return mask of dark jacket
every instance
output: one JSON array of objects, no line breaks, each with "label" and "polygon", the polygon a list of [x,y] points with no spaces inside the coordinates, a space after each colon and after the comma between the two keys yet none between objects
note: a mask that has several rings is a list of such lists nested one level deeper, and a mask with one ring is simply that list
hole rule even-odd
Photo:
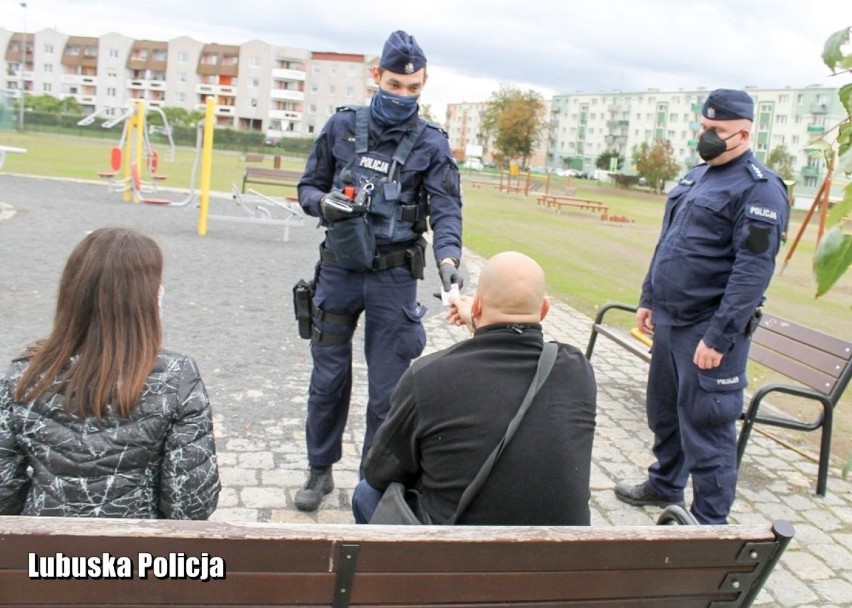
[{"label": "dark jacket", "polygon": [[788,212],[786,189],[780,178],[757,161],[750,151],[720,166],[697,165],[670,192],[665,211],[661,236],[642,288],[641,306],[652,309],[654,323],[678,326],[690,325],[712,319],[702,340],[709,346],[722,353],[728,352],[738,336],[742,335],[757,306],[761,304],[773,272]]},{"label": "dark jacket", "polygon": [[[454,512],[462,494],[504,434],[510,420],[515,415],[532,380],[543,344],[541,326],[492,325],[477,330],[474,337],[443,351],[422,358],[406,371],[393,395],[388,417],[378,431],[364,467],[366,482],[383,491],[392,480],[422,486],[423,505],[436,524],[446,523]],[[471,525],[589,525],[590,469],[596,410],[596,386],[592,368],[581,352],[571,345],[560,345],[555,366],[483,487],[459,522]]]},{"label": "dark jacket", "polygon": [[12,397],[15,387],[27,365],[27,361],[14,361],[0,384],[0,513],[51,516],[205,519],[215,510],[220,489],[209,400],[195,362],[189,357],[162,350],[137,405],[127,419],[111,412],[102,419],[91,417],[82,418],[63,409],[63,395],[44,395],[32,403],[17,403]]}]

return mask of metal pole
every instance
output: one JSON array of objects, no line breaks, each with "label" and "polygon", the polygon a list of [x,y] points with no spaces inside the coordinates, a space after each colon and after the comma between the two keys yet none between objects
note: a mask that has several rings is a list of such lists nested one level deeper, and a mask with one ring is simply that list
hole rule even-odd
[{"label": "metal pole", "polygon": [[24,130],[24,112],[25,90],[26,49],[27,33],[26,14],[27,2],[19,2],[20,6],[24,9],[24,14],[23,41],[21,53],[20,76],[20,89],[19,112],[19,129],[22,133]]}]

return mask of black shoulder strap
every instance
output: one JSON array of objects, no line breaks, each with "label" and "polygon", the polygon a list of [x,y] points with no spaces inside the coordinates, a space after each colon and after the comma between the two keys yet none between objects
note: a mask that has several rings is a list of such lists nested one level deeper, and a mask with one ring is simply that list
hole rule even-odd
[{"label": "black shoulder strap", "polygon": [[355,129],[355,150],[356,154],[362,154],[368,152],[369,128],[369,106],[360,106],[356,108]]},{"label": "black shoulder strap", "polygon": [[417,127],[409,132],[403,140],[399,144],[393,156],[393,161],[403,166],[413,149],[426,127],[426,121],[419,118]]},{"label": "black shoulder strap", "polygon": [[456,511],[447,523],[449,525],[454,525],[470,504],[490,474],[494,465],[515,433],[531,404],[533,399],[550,374],[558,353],[558,345],[553,342],[545,342],[538,363],[536,372],[518,411],[509,424],[504,436],[486,460],[474,479],[464,492],[460,500]]}]

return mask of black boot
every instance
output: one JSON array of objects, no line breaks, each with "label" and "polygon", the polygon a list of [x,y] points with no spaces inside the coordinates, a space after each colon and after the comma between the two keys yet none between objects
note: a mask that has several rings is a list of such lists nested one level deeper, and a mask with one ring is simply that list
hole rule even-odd
[{"label": "black boot", "polygon": [[316,511],[319,507],[324,496],[330,493],[334,488],[334,483],[332,473],[332,465],[321,467],[310,466],[309,475],[307,480],[302,488],[296,492],[294,499],[294,503],[297,509],[301,511]]}]

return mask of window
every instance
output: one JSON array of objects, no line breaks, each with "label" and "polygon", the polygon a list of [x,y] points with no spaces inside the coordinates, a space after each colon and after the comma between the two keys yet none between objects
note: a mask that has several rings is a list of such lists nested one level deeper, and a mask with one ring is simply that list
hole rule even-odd
[{"label": "window", "polygon": [[314,84],[311,84],[309,89],[309,93],[313,95],[319,94],[318,93],[318,85]]},{"label": "window", "polygon": [[321,66],[315,63],[312,67],[312,74],[317,75],[321,74]]},{"label": "window", "polygon": [[257,77],[253,77],[249,78],[249,87],[252,88],[259,88],[260,84],[259,78]]},{"label": "window", "polygon": [[794,145],[798,145],[800,140],[799,136],[795,135],[791,137],[791,144]]},{"label": "window", "polygon": [[327,108],[327,115],[330,116],[334,114],[336,110],[335,106],[331,105],[330,104]]},{"label": "window", "polygon": [[336,86],[334,85],[329,85],[328,94],[330,96],[335,96],[336,94]]},{"label": "window", "polygon": [[329,69],[329,74],[335,77],[338,73],[338,67],[336,64],[332,64]]},{"label": "window", "polygon": [[119,57],[119,50],[116,48],[110,48],[108,52],[108,57],[112,59],[118,59]]},{"label": "window", "polygon": [[52,90],[52,86],[51,83],[43,83],[43,91],[45,92],[49,92]]},{"label": "window", "polygon": [[798,94],[797,97],[797,105],[802,105],[804,102],[804,95],[802,94]]},{"label": "window", "polygon": [[262,67],[261,66],[261,61],[259,57],[253,56],[250,61],[250,66],[254,68]]},{"label": "window", "polygon": [[185,93],[181,92],[177,92],[175,95],[175,99],[180,103],[181,103],[185,102],[186,98],[186,97]]},{"label": "window", "polygon": [[346,87],[346,97],[351,99],[354,95],[354,87],[350,86]]},{"label": "window", "polygon": [[347,67],[347,76],[351,78],[356,76],[356,70],[355,66],[351,65]]},{"label": "window", "polygon": [[187,80],[187,76],[185,72],[179,72],[176,74],[176,78],[178,82],[186,82]]},{"label": "window", "polygon": [[116,97],[117,95],[117,91],[115,87],[108,87],[106,90],[106,95],[109,97]]},{"label": "window", "polygon": [[787,122],[787,115],[784,115],[780,114],[775,116],[775,123],[780,125],[782,124],[786,124]]},{"label": "window", "polygon": [[781,104],[785,104],[789,103],[790,99],[790,95],[788,94],[783,94],[779,96],[779,103]]},{"label": "window", "polygon": [[247,107],[252,108],[257,108],[258,106],[258,102],[257,98],[249,98],[246,103]]},{"label": "window", "polygon": [[50,55],[52,55],[54,51],[54,48],[52,44],[45,44],[44,47],[44,53]]},{"label": "window", "polygon": [[178,63],[184,64],[188,63],[188,52],[184,51],[180,51],[179,53],[178,51]]},{"label": "window", "polygon": [[316,104],[310,104],[308,107],[308,113],[312,115],[315,114],[316,114],[317,108]]},{"label": "window", "polygon": [[307,126],[307,131],[309,134],[313,134],[315,129],[314,125],[312,124],[311,124]]},{"label": "window", "polygon": [[48,73],[52,72],[53,65],[51,64],[44,64],[43,69],[43,71]]}]

